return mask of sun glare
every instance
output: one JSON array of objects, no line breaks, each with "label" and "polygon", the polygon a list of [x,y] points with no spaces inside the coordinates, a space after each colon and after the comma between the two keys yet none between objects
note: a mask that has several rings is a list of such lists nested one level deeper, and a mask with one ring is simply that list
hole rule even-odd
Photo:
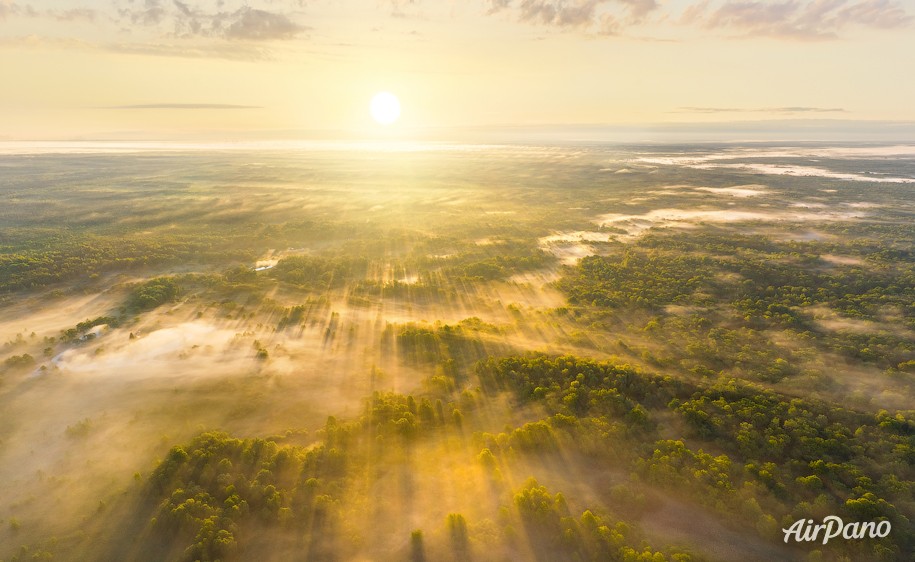
[{"label": "sun glare", "polygon": [[383,125],[389,125],[395,122],[399,117],[401,112],[401,108],[399,100],[394,94],[387,92],[379,92],[372,98],[371,105],[371,113],[375,121]]}]

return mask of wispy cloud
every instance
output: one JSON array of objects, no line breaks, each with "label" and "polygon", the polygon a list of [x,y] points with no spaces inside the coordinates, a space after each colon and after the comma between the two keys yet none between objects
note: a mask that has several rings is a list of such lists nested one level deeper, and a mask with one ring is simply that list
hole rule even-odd
[{"label": "wispy cloud", "polygon": [[[525,25],[593,35],[640,37],[653,35],[661,27],[682,37],[684,31],[690,30],[722,37],[759,37],[808,41],[837,39],[853,28],[886,30],[903,29],[914,22],[910,0],[686,0],[683,4],[657,0],[477,0],[487,14]],[[133,43],[146,43],[149,55],[165,51],[179,55],[174,48],[185,42],[189,47],[187,56],[205,56],[209,50],[222,57],[218,49],[198,48],[189,41],[260,44],[269,46],[273,43],[307,38],[310,28],[304,18],[303,7],[312,5],[302,0],[112,0],[104,3],[76,0],[67,8],[39,9],[24,0],[0,0],[0,21],[16,18],[41,18],[63,22],[80,21],[117,27],[131,35]],[[414,11],[433,0],[382,0],[376,4],[397,18]],[[163,43],[170,43],[169,48],[157,48]]]},{"label": "wispy cloud", "polygon": [[705,114],[724,113],[779,113],[783,114],[792,113],[841,113],[847,111],[842,108],[828,108],[801,106],[788,106],[784,107],[754,108],[733,108],[711,107],[682,107],[677,109],[675,113],[701,113]]},{"label": "wispy cloud", "polygon": [[720,4],[713,4],[707,0],[689,7],[683,14],[680,21],[685,24],[696,25],[708,30],[720,30],[751,37],[758,36],[803,40],[835,39],[844,28],[855,26],[882,29],[902,28],[911,24],[913,19],[900,2],[893,0],[858,0],[850,3],[846,0],[787,0],[776,2],[758,1],[728,0]]},{"label": "wispy cloud", "polygon": [[231,23],[224,28],[224,36],[229,39],[237,39],[259,41],[293,39],[308,28],[294,22],[286,15],[246,7],[241,9],[231,16]]},{"label": "wispy cloud", "polygon": [[8,0],[0,0],[0,22],[10,16],[22,16],[32,18],[39,18],[44,17],[60,21],[70,21],[83,20],[94,21],[98,13],[96,9],[82,8],[76,8],[61,10],[54,9],[40,10],[28,4],[21,4]]},{"label": "wispy cloud", "polygon": [[41,9],[29,4],[12,0],[0,0],[0,21],[16,18],[41,19],[65,23],[82,21],[102,27],[116,25],[122,34],[129,34],[130,40],[119,42],[106,42],[85,35],[85,29],[78,35],[71,29],[59,28],[43,37],[33,35],[26,37],[7,36],[0,41],[2,45],[54,46],[66,42],[67,38],[83,42],[88,47],[119,53],[191,58],[216,58],[254,61],[270,59],[272,44],[306,37],[310,28],[301,23],[303,0],[219,0],[215,2],[201,2],[197,0],[112,0],[109,8],[85,7],[89,1],[73,2],[70,7],[55,9]]},{"label": "wispy cloud", "polygon": [[81,20],[90,21],[95,21],[99,14],[98,10],[85,8],[73,8],[75,9],[63,10],[51,10],[47,12],[49,16],[59,21],[63,21],[68,22]]},{"label": "wispy cloud", "polygon": [[509,13],[519,22],[568,30],[572,29],[607,35],[619,35],[634,26],[668,21],[686,28],[720,31],[732,35],[803,40],[836,39],[845,28],[858,27],[881,29],[904,28],[912,23],[913,17],[899,0],[704,0],[691,3],[677,16],[656,0],[486,0],[488,14]]},{"label": "wispy cloud", "polygon": [[[144,0],[142,5],[132,5],[118,10],[118,17],[122,23],[156,28],[170,26],[172,35],[180,38],[201,37],[262,42],[293,39],[309,29],[294,20],[292,14],[253,7],[246,4],[234,10],[209,11],[179,0],[173,0],[167,3],[162,0]],[[225,2],[218,2],[222,7]]]},{"label": "wispy cloud", "polygon": [[407,15],[405,8],[408,6],[415,5],[417,0],[387,0],[391,6],[391,15],[395,17],[406,17]]},{"label": "wispy cloud", "polygon": [[108,43],[98,46],[103,50],[115,53],[163,57],[190,58],[211,58],[238,61],[252,62],[273,60],[273,53],[266,47],[243,42],[178,42],[174,41],[167,43],[154,42],[156,43],[132,42]]},{"label": "wispy cloud", "polygon": [[158,103],[154,104],[123,105],[106,107],[103,109],[130,110],[157,109],[165,109],[172,110],[177,109],[200,110],[210,109],[225,110],[252,109],[261,109],[261,106],[205,103]]},{"label": "wispy cloud", "polygon": [[0,0],[0,21],[4,20],[11,15],[19,13],[21,9],[18,5],[14,3],[10,0]]},{"label": "wispy cloud", "polygon": [[661,6],[655,0],[489,0],[487,13],[494,14],[504,12],[513,13],[520,22],[572,29],[594,28],[608,34],[613,34],[624,24],[640,23]]}]

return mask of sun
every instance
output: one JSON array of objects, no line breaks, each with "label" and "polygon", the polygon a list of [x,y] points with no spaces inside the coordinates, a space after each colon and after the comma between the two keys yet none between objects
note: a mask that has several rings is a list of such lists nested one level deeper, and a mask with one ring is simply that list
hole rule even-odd
[{"label": "sun", "polygon": [[400,103],[397,97],[393,94],[389,92],[379,92],[372,98],[370,108],[373,118],[380,124],[385,125],[389,125],[393,123],[399,118],[401,111]]}]

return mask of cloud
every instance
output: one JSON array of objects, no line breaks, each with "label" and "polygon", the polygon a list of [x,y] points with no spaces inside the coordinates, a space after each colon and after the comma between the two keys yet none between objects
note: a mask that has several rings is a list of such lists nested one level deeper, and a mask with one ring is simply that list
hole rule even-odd
[{"label": "cloud", "polygon": [[131,110],[136,109],[189,109],[193,110],[210,109],[230,110],[239,109],[261,109],[261,106],[238,105],[230,104],[194,103],[158,103],[156,104],[145,104],[131,105],[111,106],[103,109]]},{"label": "cloud", "polygon": [[842,108],[827,108],[800,106],[789,106],[787,107],[753,108],[731,108],[709,107],[681,107],[675,112],[682,113],[704,113],[708,114],[715,113],[826,113],[847,112]]},{"label": "cloud", "polygon": [[21,9],[18,5],[14,3],[10,0],[0,0],[0,20],[5,20],[8,16],[18,14]]},{"label": "cloud", "polygon": [[908,26],[913,19],[900,0],[704,0],[689,3],[677,19],[656,0],[485,0],[488,14],[509,13],[522,23],[566,29],[574,29],[604,35],[620,35],[632,26],[669,21],[688,27],[697,27],[704,30],[721,30],[742,35],[805,40],[835,39],[843,29],[854,26],[879,29],[893,29]]},{"label": "cloud", "polygon": [[404,9],[407,6],[415,4],[415,0],[388,0],[392,8],[391,15],[395,17],[406,17],[407,15]]},{"label": "cloud", "polygon": [[273,60],[272,52],[260,44],[236,41],[183,41],[172,43],[158,42],[154,43],[134,42],[99,43],[73,38],[41,36],[37,35],[21,35],[9,37],[0,37],[0,48],[12,48],[59,49],[93,51],[102,51],[120,54],[182,58],[214,58],[234,61],[251,62]]},{"label": "cloud", "polygon": [[121,10],[121,15],[128,17],[135,24],[139,23],[145,25],[155,25],[163,21],[166,15],[166,9],[162,4],[161,0],[144,0],[143,8]]},{"label": "cloud", "polygon": [[640,22],[646,18],[650,14],[660,7],[656,0],[619,0],[624,4],[628,6],[631,20],[635,22]]},{"label": "cloud", "polygon": [[775,2],[763,1],[729,0],[713,6],[707,0],[688,7],[680,18],[681,23],[698,25],[704,29],[732,31],[749,37],[757,36],[803,40],[820,40],[837,38],[840,31],[849,26],[855,26],[885,29],[900,28],[909,25],[913,19],[896,0],[858,0],[849,4],[848,0],[787,0]]},{"label": "cloud", "polygon": [[519,22],[570,29],[583,29],[594,30],[601,34],[614,35],[622,28],[624,22],[628,24],[640,23],[660,7],[656,0],[488,0],[488,14],[504,12],[514,13]]},{"label": "cloud", "polygon": [[128,54],[150,56],[187,58],[215,58],[236,61],[251,62],[273,60],[271,50],[245,42],[229,41],[210,42],[203,43],[196,42],[164,43],[143,43],[139,42],[129,43],[110,43],[98,46],[103,50],[120,54]]},{"label": "cloud", "polygon": [[238,39],[258,41],[271,40],[283,40],[293,38],[306,29],[306,28],[295,23],[285,15],[246,7],[236,12],[233,16],[234,21],[225,29],[224,36],[230,39]]},{"label": "cloud", "polygon": [[24,8],[11,0],[0,0],[0,22],[10,16],[16,16],[20,15],[32,18],[39,18],[43,17],[65,22],[70,22],[80,20],[94,21],[98,13],[96,10],[87,8],[76,8],[64,10],[57,10],[51,9],[40,11],[30,5],[26,4]]},{"label": "cloud", "polygon": [[553,24],[563,27],[578,27],[590,24],[593,20],[596,9],[601,0],[587,0],[569,5],[565,2],[559,2],[544,0],[522,0],[520,7],[520,20],[524,22],[533,22],[545,24]]},{"label": "cloud", "polygon": [[[253,7],[246,3],[234,10],[223,10],[225,2],[217,2],[218,11],[213,11],[179,0],[143,0],[142,5],[132,5],[118,10],[118,17],[122,23],[156,28],[174,37],[183,38],[199,37],[258,42],[293,39],[309,28],[296,22],[290,14]],[[292,3],[296,5],[301,5],[300,1]]]},{"label": "cloud", "polygon": [[884,29],[891,29],[909,25],[913,19],[898,3],[887,0],[870,0],[856,3],[841,10],[837,13],[837,20],[841,25],[853,23]]},{"label": "cloud", "polygon": [[77,9],[61,10],[63,11],[48,10],[47,15],[59,21],[68,22],[81,20],[90,21],[95,21],[98,14],[97,10],[84,8],[75,8]]}]

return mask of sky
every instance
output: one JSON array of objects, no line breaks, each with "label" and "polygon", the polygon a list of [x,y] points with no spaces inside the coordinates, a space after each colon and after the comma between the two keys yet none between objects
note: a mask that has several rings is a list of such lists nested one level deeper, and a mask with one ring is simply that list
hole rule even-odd
[{"label": "sky", "polygon": [[[724,127],[729,123],[839,123],[844,130],[857,123],[862,129],[915,122],[915,74],[911,70],[915,48],[915,0],[451,0],[0,0],[0,140],[82,139],[391,137],[493,129],[594,131],[597,125],[632,131],[646,125]],[[402,118],[386,127],[372,121],[368,103],[378,91],[391,91],[401,100]]]}]

